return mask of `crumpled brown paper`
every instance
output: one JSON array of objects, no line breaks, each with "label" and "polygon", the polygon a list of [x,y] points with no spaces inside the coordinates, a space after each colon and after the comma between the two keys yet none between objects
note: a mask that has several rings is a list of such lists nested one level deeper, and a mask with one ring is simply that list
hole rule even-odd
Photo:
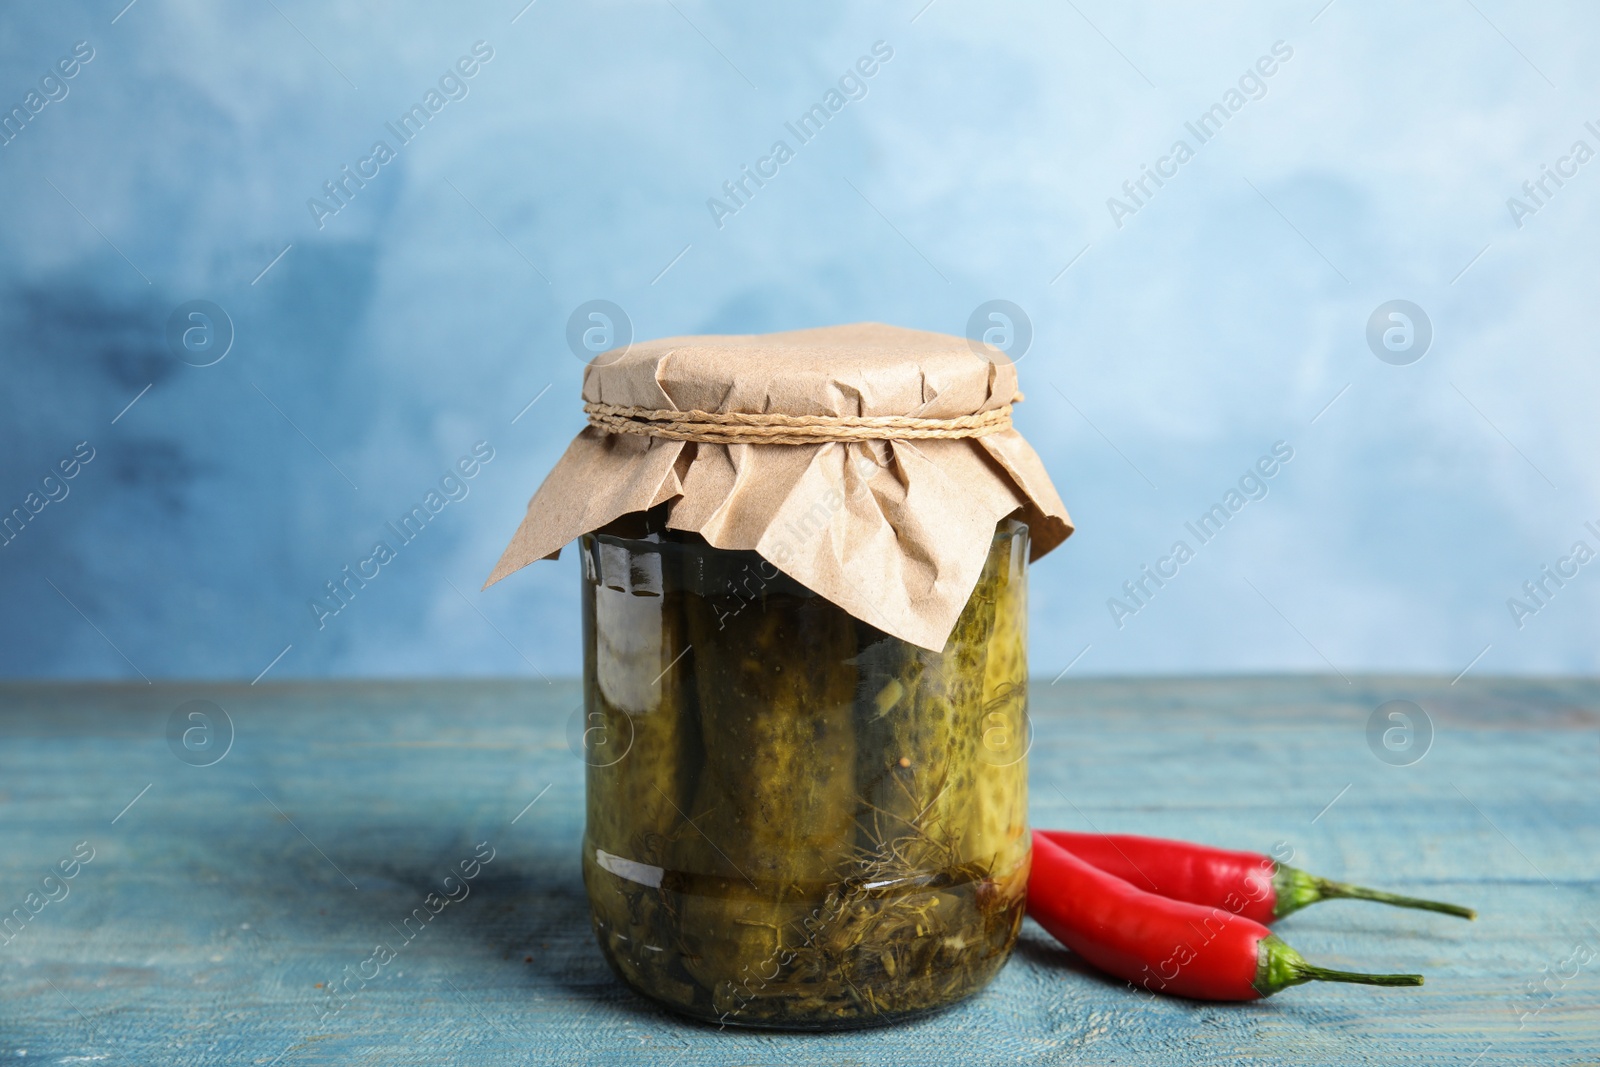
[{"label": "crumpled brown paper", "polygon": [[[1014,428],[979,438],[825,443],[809,445],[711,444],[605,433],[591,426],[579,434],[531,500],[527,514],[484,587],[539,558],[557,558],[563,545],[624,515],[670,502],[668,526],[701,534],[713,547],[755,551],[796,581],[885,632],[932,651],[942,649],[980,575],[997,521],[1015,511],[1029,526],[1035,560],[1072,533],[1071,520],[1035,452]],[[1002,407],[1017,395],[1016,368],[994,349],[981,357],[964,338],[869,323],[770,334],[668,338],[601,355],[585,369],[583,400],[644,408],[803,415],[957,417]]]}]

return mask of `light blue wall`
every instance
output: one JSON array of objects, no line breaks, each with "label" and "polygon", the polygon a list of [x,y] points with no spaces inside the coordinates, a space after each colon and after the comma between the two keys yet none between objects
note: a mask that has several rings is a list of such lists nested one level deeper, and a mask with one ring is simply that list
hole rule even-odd
[{"label": "light blue wall", "polygon": [[[536,565],[483,595],[477,591],[536,485],[579,425],[579,363],[563,340],[569,312],[594,297],[624,306],[639,336],[772,330],[867,319],[958,333],[982,300],[1012,299],[1033,321],[1019,421],[1055,476],[1081,531],[1033,572],[1035,670],[1092,673],[1397,669],[1474,672],[1595,671],[1600,564],[1586,566],[1519,626],[1506,601],[1580,539],[1600,550],[1595,397],[1596,160],[1516,221],[1506,201],[1580,139],[1600,150],[1594,10],[1584,5],[1302,3],[1274,5],[982,4],[968,0],[773,5],[549,0],[460,4],[210,3],[113,0],[17,6],[0,15],[0,101],[10,108],[81,40],[95,53],[0,153],[0,509],[16,508],[84,440],[95,456],[0,554],[0,671],[12,676],[255,676],[288,645],[270,676],[574,672],[578,664],[575,562]],[[319,630],[307,603],[482,440],[495,457],[348,607]],[[172,309],[197,298],[225,308],[237,334],[227,358],[204,369],[174,359],[162,335]],[[1421,305],[1436,333],[1420,363],[1387,365],[1366,344],[1368,315],[1395,297]],[[1280,440],[1294,457],[1207,546],[1183,529]],[[881,40],[894,54],[809,145],[784,129]],[[480,40],[494,55],[406,146],[385,129]],[[796,157],[719,228],[706,201],[782,137]],[[1185,129],[1278,42],[1291,54],[1206,144]],[[1182,537],[1199,551],[1138,613],[1115,624],[1107,601]],[[306,201],[381,138],[397,155],[320,227]],[[1116,221],[1106,202],[1182,137],[1195,156]]]}]

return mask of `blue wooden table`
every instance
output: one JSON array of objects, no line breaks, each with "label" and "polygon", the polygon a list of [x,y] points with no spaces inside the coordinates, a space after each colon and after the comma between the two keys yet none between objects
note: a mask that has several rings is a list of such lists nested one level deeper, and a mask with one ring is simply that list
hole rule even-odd
[{"label": "blue wooden table", "polygon": [[[1036,825],[1154,833],[1262,849],[1288,842],[1298,864],[1320,874],[1478,906],[1479,922],[1347,902],[1325,903],[1283,921],[1278,932],[1314,961],[1341,968],[1425,972],[1429,983],[1418,991],[1311,985],[1247,1006],[1147,1000],[1084,969],[1030,922],[1014,959],[987,992],[946,1014],[901,1028],[823,1036],[720,1031],[679,1021],[631,995],[610,976],[590,938],[579,871],[584,768],[568,739],[577,686],[514,681],[348,684],[0,685],[0,906],[11,919],[0,946],[0,1062],[161,1064],[876,1064],[1593,1063],[1600,1059],[1600,798],[1600,682],[1357,677],[1035,682],[1031,817]],[[1373,710],[1388,700],[1413,700],[1426,716],[1385,742],[1367,729]]]}]

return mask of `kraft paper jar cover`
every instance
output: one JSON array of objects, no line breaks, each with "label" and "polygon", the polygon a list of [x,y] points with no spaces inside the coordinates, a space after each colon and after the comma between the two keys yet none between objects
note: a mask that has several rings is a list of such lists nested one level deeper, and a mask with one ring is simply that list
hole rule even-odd
[{"label": "kraft paper jar cover", "polygon": [[[698,533],[718,549],[752,550],[812,591],[889,634],[931,650],[941,650],[979,578],[998,520],[1014,512],[1030,526],[1033,559],[1053,549],[1072,532],[1070,517],[1035,452],[1015,429],[957,439],[833,441],[807,444],[709,443],[612,433],[590,426],[579,434],[530,501],[526,515],[485,586],[540,558],[557,558],[563,545],[626,514],[670,503],[668,526]],[[954,336],[868,323],[759,335],[678,337],[646,342],[598,356],[586,367],[582,395],[586,402],[645,409],[808,416],[905,416],[947,420],[1001,409],[1019,397],[1016,367],[997,351]]]}]

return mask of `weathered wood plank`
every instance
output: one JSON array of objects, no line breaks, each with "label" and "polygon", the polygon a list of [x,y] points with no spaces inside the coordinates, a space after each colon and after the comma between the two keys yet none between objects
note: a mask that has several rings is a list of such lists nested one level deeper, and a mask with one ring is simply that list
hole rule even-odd
[{"label": "weathered wood plank", "polygon": [[[1288,918],[1279,930],[1309,957],[1341,967],[1424,971],[1430,983],[1416,992],[1306,986],[1259,1005],[1223,1006],[1142,999],[1082,968],[1031,924],[1012,964],[983,996],[935,1019],[886,1031],[820,1036],[723,1032],[678,1021],[637,1000],[611,979],[590,939],[578,870],[583,768],[565,739],[577,687],[518,682],[150,686],[0,685],[0,909],[20,907],[60,859],[87,840],[95,855],[0,951],[0,1060],[188,1064],[596,1063],[601,1064],[1262,1063],[1569,1063],[1600,1059],[1600,958],[1553,978],[1580,942],[1599,952],[1600,683],[1587,680],[1439,680],[1363,677],[1036,682],[1032,779],[1034,823],[1182,836],[1249,848],[1291,842],[1300,864],[1320,873],[1477,905],[1480,922],[1338,902]],[[1365,723],[1374,706],[1395,697],[1418,701],[1435,723],[1432,751],[1411,767],[1387,766],[1368,749]],[[215,766],[189,767],[171,753],[164,734],[172,710],[188,699],[213,700],[231,714],[234,746]],[[460,901],[446,905],[407,941],[398,927],[482,841],[495,851]],[[395,959],[341,1005],[317,987],[361,966],[380,939],[400,948]],[[1548,996],[1519,995],[1548,979]]]}]

